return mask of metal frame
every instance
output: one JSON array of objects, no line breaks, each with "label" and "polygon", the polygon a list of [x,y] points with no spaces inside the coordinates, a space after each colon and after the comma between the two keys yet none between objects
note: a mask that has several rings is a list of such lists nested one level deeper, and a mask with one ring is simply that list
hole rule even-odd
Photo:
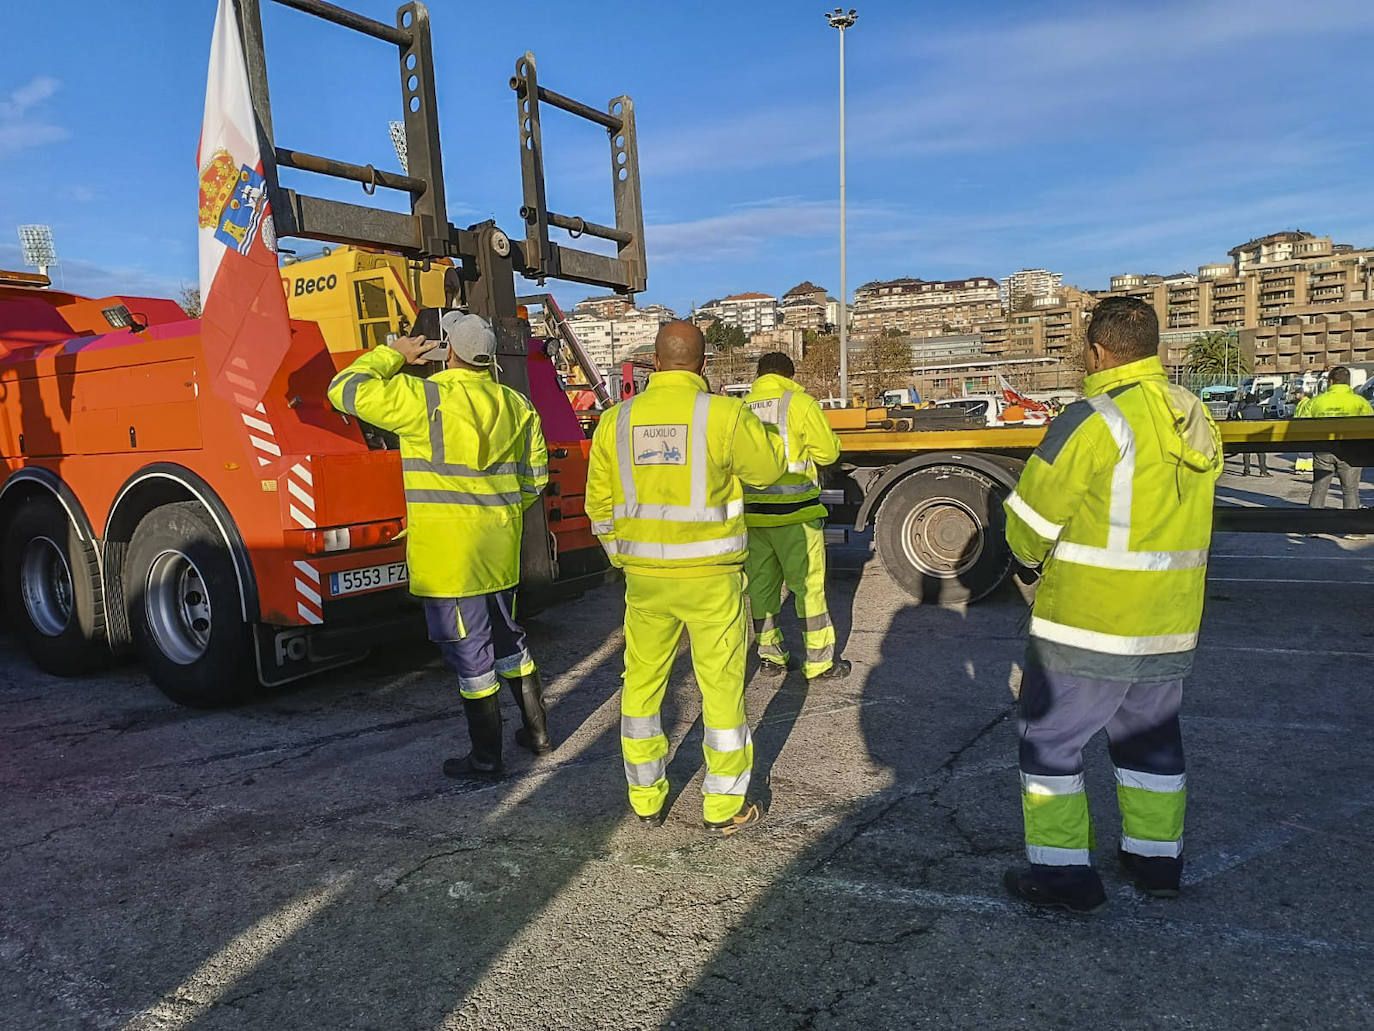
[{"label": "metal frame", "polygon": [[[610,287],[624,294],[644,291],[647,277],[634,104],[627,94],[610,99],[605,113],[539,85],[534,54],[528,51],[517,63],[509,84],[516,95],[524,198],[521,215],[526,224],[525,275],[540,280],[551,277]],[[609,137],[616,226],[610,227],[547,210],[541,123],[541,103],[549,105],[604,127]],[[617,246],[617,258],[550,242],[550,226],[566,230],[575,239],[585,234],[614,242]]]}]

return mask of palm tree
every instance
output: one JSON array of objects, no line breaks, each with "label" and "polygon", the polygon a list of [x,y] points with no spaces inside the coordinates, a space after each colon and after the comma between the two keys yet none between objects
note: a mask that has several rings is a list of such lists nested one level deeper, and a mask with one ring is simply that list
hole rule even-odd
[{"label": "palm tree", "polygon": [[1215,377],[1244,374],[1250,371],[1247,360],[1240,348],[1238,338],[1234,333],[1218,330],[1197,336],[1188,348],[1187,359],[1189,370],[1196,374]]}]

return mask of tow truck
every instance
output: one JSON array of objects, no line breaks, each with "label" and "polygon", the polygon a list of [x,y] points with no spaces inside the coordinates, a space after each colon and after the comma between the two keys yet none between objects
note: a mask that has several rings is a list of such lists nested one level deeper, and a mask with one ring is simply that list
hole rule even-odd
[{"label": "tow truck", "polygon": [[[136,651],[159,688],[176,701],[201,706],[233,703],[260,685],[273,686],[354,660],[417,624],[405,581],[400,460],[388,436],[332,410],[325,397],[328,382],[356,348],[326,344],[354,331],[294,313],[287,352],[256,410],[243,410],[212,392],[200,325],[171,300],[130,296],[84,298],[23,274],[5,274],[0,283],[0,586],[8,623],[39,667],[64,676],[81,672]],[[259,0],[235,0],[269,198],[279,239],[303,238],[391,256],[350,268],[348,288],[428,289],[435,273],[457,280],[458,303],[492,322],[504,381],[531,398],[541,416],[550,453],[550,481],[544,503],[526,513],[521,561],[524,605],[543,605],[605,579],[607,563],[581,508],[589,443],[555,377],[545,346],[520,316],[515,277],[564,279],[628,294],[644,290],[646,277],[634,104],[626,94],[595,108],[541,85],[532,52],[517,57],[509,84],[516,102],[521,160],[523,237],[510,237],[491,221],[458,229],[447,217],[428,11],[420,2],[403,3],[389,25],[319,0],[274,1],[393,48],[400,74],[408,168],[403,174],[282,147],[274,139]],[[614,226],[552,211],[546,204],[541,125],[542,110],[552,107],[599,126],[609,140]],[[408,195],[409,213],[313,196],[281,186],[281,166]],[[612,242],[613,256],[550,240],[551,229]],[[380,341],[365,323],[351,339],[360,351]],[[336,270],[324,274],[324,292],[345,286]],[[320,293],[319,274],[301,295]]]}]

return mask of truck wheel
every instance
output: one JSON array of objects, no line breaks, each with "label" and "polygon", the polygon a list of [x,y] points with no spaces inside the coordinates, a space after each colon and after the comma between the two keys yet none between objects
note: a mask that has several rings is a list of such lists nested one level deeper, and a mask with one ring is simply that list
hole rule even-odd
[{"label": "truck wheel", "polygon": [[111,657],[106,643],[101,580],[95,550],[91,541],[82,541],[62,506],[48,497],[33,497],[22,502],[8,525],[3,542],[3,587],[7,616],[27,653],[38,667],[55,675],[70,676],[92,670]]},{"label": "truck wheel", "polygon": [[876,520],[875,537],[878,553],[888,574],[918,602],[958,604],[976,601],[988,595],[1004,581],[1013,559],[1005,539],[1005,518],[1002,509],[1003,488],[981,472],[958,466],[936,466],[916,471],[897,483],[882,501]]},{"label": "truck wheel", "polygon": [[129,620],[136,648],[156,685],[172,700],[189,706],[207,708],[231,704],[248,698],[257,686],[252,659],[251,627],[242,620],[237,580],[230,554],[213,523],[200,505],[192,501],[161,506],[144,517],[135,529],[126,554],[123,575]]}]

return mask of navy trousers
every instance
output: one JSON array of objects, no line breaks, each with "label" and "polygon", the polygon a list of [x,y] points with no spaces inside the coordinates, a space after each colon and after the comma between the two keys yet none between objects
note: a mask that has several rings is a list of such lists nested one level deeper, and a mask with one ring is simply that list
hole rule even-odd
[{"label": "navy trousers", "polygon": [[424,603],[429,639],[439,645],[445,658],[458,674],[460,691],[465,698],[479,699],[499,691],[500,678],[514,679],[531,674],[537,669],[527,646],[525,633],[514,617],[515,593],[514,589],[461,598],[425,598]]}]

